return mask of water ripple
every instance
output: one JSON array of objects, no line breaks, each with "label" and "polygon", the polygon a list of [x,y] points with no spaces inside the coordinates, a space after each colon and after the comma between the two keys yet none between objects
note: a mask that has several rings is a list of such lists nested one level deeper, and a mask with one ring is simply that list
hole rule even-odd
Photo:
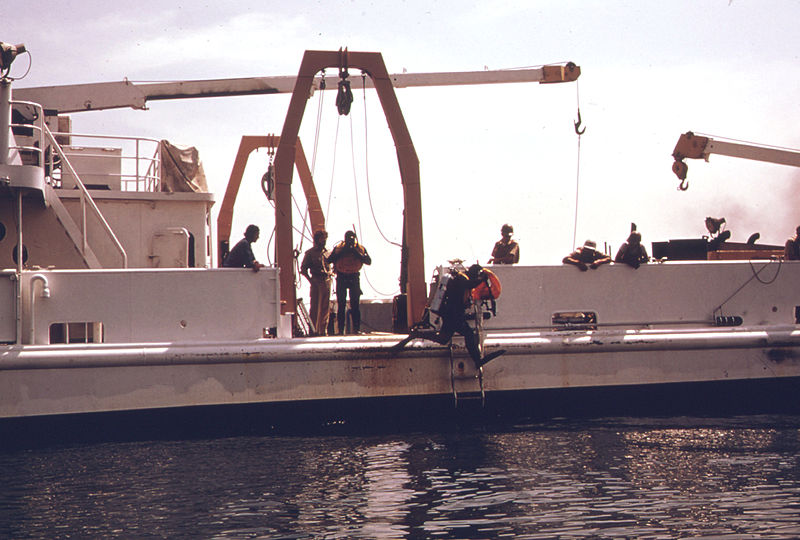
[{"label": "water ripple", "polygon": [[610,419],[581,423],[559,422],[498,430],[483,428],[381,436],[244,437],[201,441],[139,442],[0,452],[0,538],[146,537],[243,539],[248,538],[583,538],[792,538],[800,536],[800,417],[782,416],[723,419]]}]

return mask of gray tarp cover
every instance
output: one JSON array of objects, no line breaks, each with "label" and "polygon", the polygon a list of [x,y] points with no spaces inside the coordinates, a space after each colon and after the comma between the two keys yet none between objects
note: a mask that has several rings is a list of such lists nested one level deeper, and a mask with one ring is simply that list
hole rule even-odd
[{"label": "gray tarp cover", "polygon": [[161,191],[168,192],[208,192],[206,179],[197,149],[193,147],[178,147],[165,140],[160,141],[161,153],[162,174]]}]

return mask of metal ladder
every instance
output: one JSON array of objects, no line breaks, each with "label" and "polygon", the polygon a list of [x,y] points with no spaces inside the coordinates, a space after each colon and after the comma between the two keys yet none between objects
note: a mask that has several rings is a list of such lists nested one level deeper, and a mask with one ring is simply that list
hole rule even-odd
[{"label": "metal ladder", "polygon": [[[462,408],[468,403],[476,404],[479,402],[482,409],[485,405],[485,394],[483,382],[483,368],[474,368],[474,364],[469,355],[458,360],[455,356],[452,341],[449,346],[451,374],[451,384],[453,392],[455,409]],[[479,348],[482,352],[485,333],[482,326],[483,316],[481,304],[473,304],[473,310],[471,322],[474,331],[478,338]]]},{"label": "metal ladder", "polygon": [[304,305],[302,298],[297,298],[297,313],[296,324],[306,337],[315,331],[313,322],[310,317],[307,310]]},{"label": "metal ladder", "polygon": [[457,358],[454,352],[454,347],[451,342],[449,349],[451,373],[451,384],[454,401],[454,406],[456,409],[465,407],[468,404],[479,405],[482,409],[485,404],[485,394],[483,384],[483,370],[475,368],[472,360],[469,356]]}]

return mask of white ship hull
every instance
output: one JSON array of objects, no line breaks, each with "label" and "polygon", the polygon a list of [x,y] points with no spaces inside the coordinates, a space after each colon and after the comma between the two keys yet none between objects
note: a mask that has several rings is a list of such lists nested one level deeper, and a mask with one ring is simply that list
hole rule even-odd
[{"label": "white ship hull", "polygon": [[[390,348],[401,336],[388,336],[377,338],[330,340],[321,338],[191,345],[150,344],[115,346],[12,347],[3,352],[0,417],[14,417],[232,404],[317,401],[364,398],[451,396],[455,393],[479,392],[482,384],[469,358],[461,348],[455,349],[453,370],[448,348],[420,344],[395,355]],[[590,337],[581,332],[555,335],[539,333],[488,337],[486,347],[507,349],[506,354],[483,367],[482,387],[489,402],[494,392],[626,386],[800,378],[800,331],[762,328],[743,328],[732,331],[696,331],[657,333],[596,332]]]},{"label": "white ship hull", "polygon": [[[456,406],[460,397],[482,395],[485,404],[491,404],[495,395],[541,391],[639,387],[699,383],[800,381],[800,329],[794,322],[795,292],[799,290],[800,264],[790,263],[702,262],[650,265],[634,270],[618,264],[583,273],[572,267],[494,267],[504,284],[497,315],[486,323],[485,351],[504,349],[506,353],[486,365],[479,374],[458,338],[452,348],[419,339],[398,352],[391,349],[403,336],[388,333],[342,337],[241,339],[209,341],[114,343],[4,346],[0,367],[0,418],[168,408],[246,404],[324,403],[345,400],[381,400],[389,398],[447,398]],[[176,302],[183,293],[175,287],[155,286],[159,280],[175,281],[182,271],[193,280],[207,275],[216,282],[219,272],[265,282],[261,291],[275,290],[267,275],[225,270],[151,271],[151,284],[138,287],[137,298],[152,290],[167,304],[174,293]],[[77,306],[58,306],[58,279],[75,278],[79,272],[48,272],[52,296],[38,301],[36,328],[45,328]],[[237,318],[219,319],[219,314],[234,311],[218,302],[192,304],[185,330],[211,323],[234,334]],[[597,321],[595,329],[554,329],[550,318],[565,309],[595,312]],[[113,306],[112,312],[126,320],[127,293],[109,285],[119,296],[98,298],[97,306],[83,306],[103,318],[102,306]],[[742,316],[743,325],[730,327],[714,326],[713,311],[726,297],[725,313]],[[637,300],[621,303],[607,291],[624,289]],[[154,312],[148,315],[155,328],[168,326],[167,320],[180,314],[167,313],[163,323]],[[128,278],[120,271],[99,273],[107,279]],[[716,276],[714,280],[686,279],[701,272]],[[106,322],[106,336],[113,336],[113,319]],[[595,404],[587,401],[584,412],[591,413]],[[750,279],[759,268],[762,280]]]}]

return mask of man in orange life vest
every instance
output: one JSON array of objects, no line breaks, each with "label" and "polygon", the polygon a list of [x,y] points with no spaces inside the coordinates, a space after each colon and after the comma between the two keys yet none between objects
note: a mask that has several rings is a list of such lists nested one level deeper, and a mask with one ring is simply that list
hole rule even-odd
[{"label": "man in orange life vest", "polygon": [[346,312],[346,304],[348,292],[350,297],[350,309],[353,333],[358,333],[360,329],[360,314],[359,301],[362,292],[360,288],[360,270],[364,264],[371,265],[371,258],[364,247],[358,243],[355,231],[346,231],[343,241],[338,243],[333,249],[327,260],[333,264],[336,276],[337,317],[338,333],[344,335]]}]

